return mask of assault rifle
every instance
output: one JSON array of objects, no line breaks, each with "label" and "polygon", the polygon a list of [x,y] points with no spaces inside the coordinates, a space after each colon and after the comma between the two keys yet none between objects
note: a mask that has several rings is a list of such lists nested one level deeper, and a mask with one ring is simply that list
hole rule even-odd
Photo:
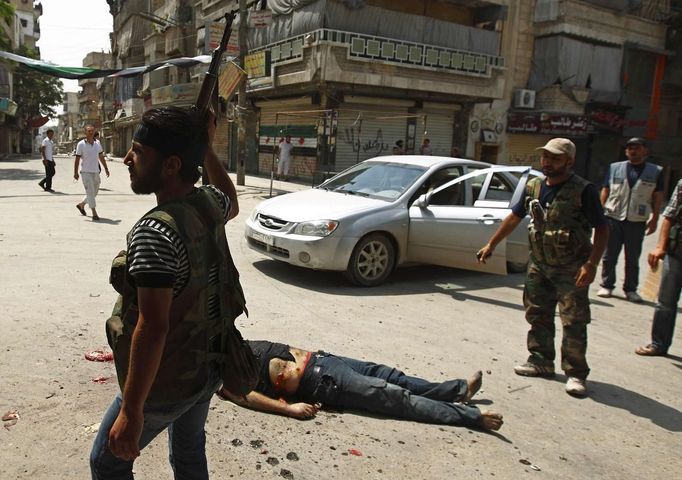
[{"label": "assault rifle", "polygon": [[233,22],[235,17],[235,13],[229,13],[225,15],[226,23],[224,31],[219,45],[213,51],[210,65],[202,84],[195,106],[196,110],[205,115],[216,91],[218,80],[218,76],[223,54],[226,50],[229,39],[231,35]]}]

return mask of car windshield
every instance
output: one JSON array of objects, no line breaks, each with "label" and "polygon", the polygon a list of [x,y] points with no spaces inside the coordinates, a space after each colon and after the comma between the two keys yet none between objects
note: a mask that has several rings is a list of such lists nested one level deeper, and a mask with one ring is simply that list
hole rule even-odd
[{"label": "car windshield", "polygon": [[376,162],[364,162],[332,178],[318,188],[341,193],[359,195],[390,201],[397,199],[427,170],[423,167],[398,163]]}]

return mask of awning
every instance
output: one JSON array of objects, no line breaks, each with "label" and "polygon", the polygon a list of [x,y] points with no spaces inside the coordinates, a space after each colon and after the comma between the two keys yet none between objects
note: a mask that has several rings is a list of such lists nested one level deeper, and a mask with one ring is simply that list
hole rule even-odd
[{"label": "awning", "polygon": [[26,123],[28,128],[38,128],[44,125],[49,121],[50,117],[46,117],[36,116],[38,117],[33,117],[29,119],[28,119]]},{"label": "awning", "polygon": [[82,79],[106,77],[127,77],[139,75],[170,65],[187,68],[203,63],[204,64],[210,63],[211,59],[211,55],[202,55],[194,57],[182,57],[168,60],[158,63],[150,65],[126,68],[127,69],[97,69],[85,67],[69,67],[57,65],[26,57],[21,56],[7,52],[0,51],[0,58],[20,63],[32,69],[54,77],[70,79]]}]

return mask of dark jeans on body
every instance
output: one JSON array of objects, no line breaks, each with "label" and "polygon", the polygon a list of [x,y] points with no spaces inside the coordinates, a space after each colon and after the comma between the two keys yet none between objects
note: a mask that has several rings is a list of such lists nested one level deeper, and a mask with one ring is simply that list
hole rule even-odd
[{"label": "dark jeans on body", "polygon": [[478,408],[452,402],[460,401],[467,392],[467,380],[458,379],[437,383],[405,375],[402,371],[383,365],[333,355],[321,352],[314,355],[307,367],[296,395],[303,400],[313,403],[318,402],[332,407],[362,410],[393,417],[429,423],[476,427],[481,426],[481,415]]},{"label": "dark jeans on body", "polygon": [[[193,397],[180,403],[161,407],[144,405],[144,424],[139,446],[141,450],[163,431],[168,428],[169,459],[175,478],[179,480],[205,480],[209,479],[205,449],[205,424],[211,399],[221,383],[217,369],[215,369],[205,387]],[[122,397],[118,394],[105,414],[94,442],[90,457],[91,476],[93,480],[133,480],[133,462],[114,457],[108,447],[108,438],[109,432],[120,411]]]},{"label": "dark jeans on body", "polygon": [[52,190],[52,179],[55,174],[55,163],[51,161],[46,161],[44,167],[45,165],[45,178],[38,183],[46,190]]},{"label": "dark jeans on body", "polygon": [[664,258],[664,264],[658,296],[658,301],[656,305],[653,320],[651,338],[652,336],[652,345],[658,350],[666,354],[672,342],[677,311],[677,306],[682,286],[682,260],[668,255]]},{"label": "dark jeans on body", "polygon": [[603,256],[602,267],[602,277],[601,286],[610,289],[614,289],[616,281],[616,264],[622,248],[625,247],[625,277],[622,289],[626,292],[636,292],[639,281],[639,259],[646,228],[646,222],[619,221],[606,216],[609,229],[608,244]]}]

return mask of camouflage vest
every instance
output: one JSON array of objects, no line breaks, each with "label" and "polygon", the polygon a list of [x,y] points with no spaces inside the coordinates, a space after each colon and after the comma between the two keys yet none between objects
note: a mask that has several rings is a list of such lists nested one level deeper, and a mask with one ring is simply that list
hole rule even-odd
[{"label": "camouflage vest", "polygon": [[[228,247],[221,210],[212,194],[204,189],[200,189],[187,197],[158,206],[146,214],[140,221],[152,218],[168,226],[180,237],[186,248],[190,266],[190,274],[187,285],[173,300],[170,311],[169,330],[159,368],[146,403],[157,405],[169,404],[194,396],[207,385],[212,361],[217,365],[223,360],[226,332],[233,328],[234,319],[247,310],[238,274]],[[128,370],[132,336],[138,319],[137,290],[128,271],[125,252],[121,252],[113,261],[110,282],[120,294],[106,325],[108,341],[113,351],[119,384],[123,392]],[[215,294],[220,300],[220,316],[210,320],[208,299]],[[219,280],[215,285],[209,285],[209,267],[218,264]],[[128,249],[131,238],[132,230],[128,235]]]},{"label": "camouflage vest", "polygon": [[[582,198],[582,193],[589,182],[574,174],[569,179],[558,192],[546,211],[543,221],[532,218],[529,227],[529,238],[531,258],[537,263],[553,266],[567,265],[579,261],[583,262],[589,257],[592,248],[591,239],[592,228],[587,219],[581,210]],[[526,207],[535,199],[539,199],[543,180],[539,178],[534,178],[528,182],[526,189]],[[531,213],[530,209],[526,210]]]}]

